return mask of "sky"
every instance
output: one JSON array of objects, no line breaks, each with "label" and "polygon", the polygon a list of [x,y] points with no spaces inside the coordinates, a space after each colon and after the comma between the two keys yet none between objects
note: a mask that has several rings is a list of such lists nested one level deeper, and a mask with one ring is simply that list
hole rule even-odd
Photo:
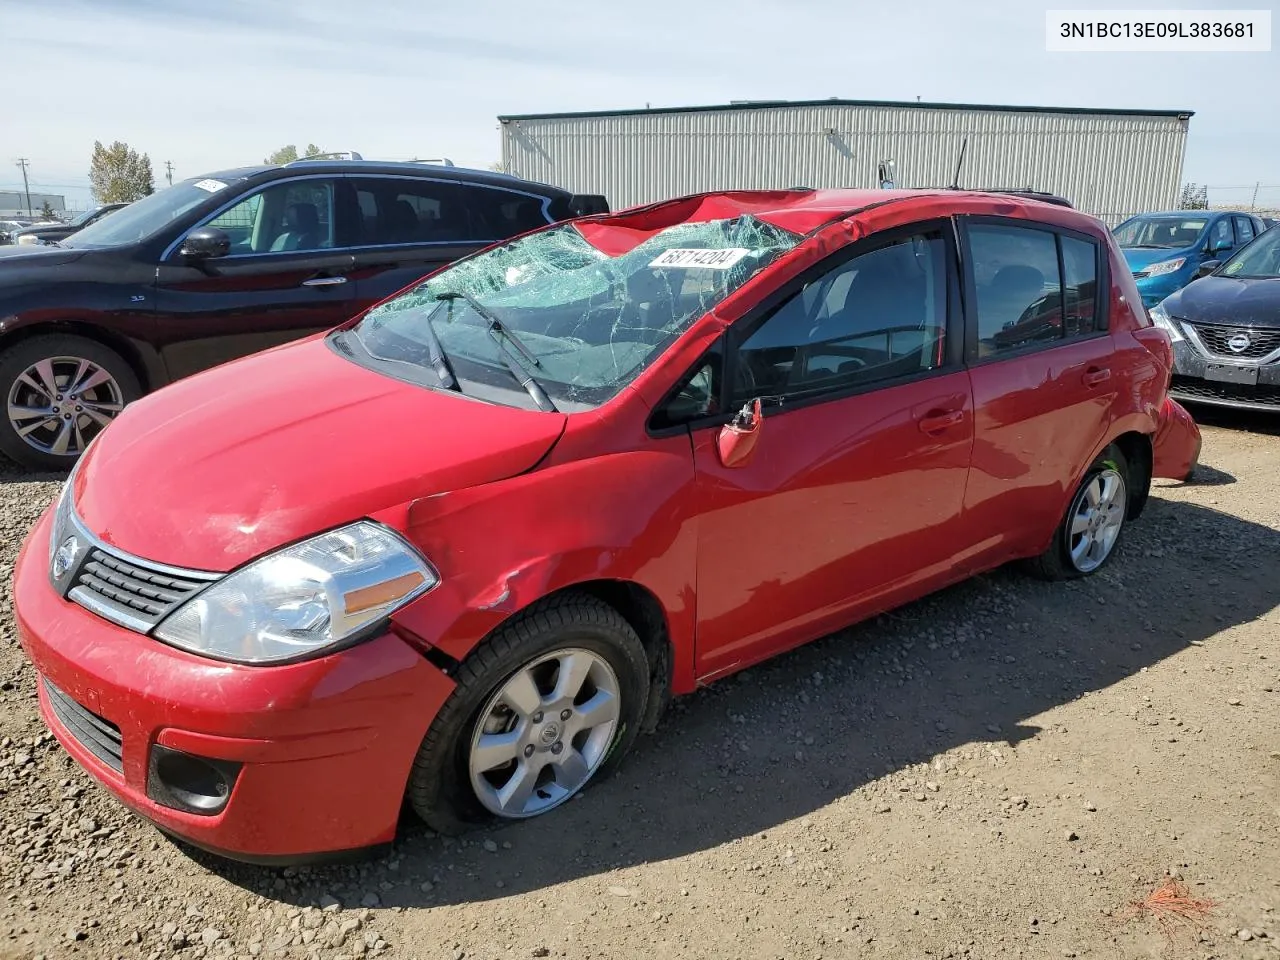
[{"label": "sky", "polygon": [[[0,0],[6,94],[0,107],[0,190],[22,188],[17,158],[28,157],[32,192],[63,193],[74,210],[90,204],[87,172],[94,141],[122,140],[151,157],[158,187],[164,184],[165,161],[173,162],[175,179],[260,161],[282,144],[315,142],[326,150],[356,150],[367,159],[452,158],[458,165],[485,167],[501,158],[497,115],[727,103],[731,100],[871,99],[1193,111],[1183,179],[1209,185],[1211,203],[1247,202],[1260,181],[1260,201],[1280,206],[1280,133],[1274,97],[1280,86],[1280,53],[1050,53],[1045,50],[1045,10],[1069,7],[1065,2],[917,0],[663,0],[426,2],[415,0]],[[1170,3],[1161,8],[1238,9],[1248,3]],[[1138,7],[1092,0],[1088,8]]]}]

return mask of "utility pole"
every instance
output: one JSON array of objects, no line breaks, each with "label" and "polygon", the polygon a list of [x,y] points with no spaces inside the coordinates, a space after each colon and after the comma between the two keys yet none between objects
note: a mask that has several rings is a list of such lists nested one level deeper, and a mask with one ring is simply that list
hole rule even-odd
[{"label": "utility pole", "polygon": [[1254,212],[1256,208],[1257,197],[1260,186],[1260,181],[1255,183],[1255,188],[1251,203],[1250,212]]},{"label": "utility pole", "polygon": [[173,179],[173,165],[172,161],[165,161],[167,182],[172,187]]},{"label": "utility pole", "polygon": [[26,201],[28,216],[33,216],[27,173],[27,167],[30,161],[26,158],[19,158],[17,164],[22,170],[24,185],[24,192]]}]

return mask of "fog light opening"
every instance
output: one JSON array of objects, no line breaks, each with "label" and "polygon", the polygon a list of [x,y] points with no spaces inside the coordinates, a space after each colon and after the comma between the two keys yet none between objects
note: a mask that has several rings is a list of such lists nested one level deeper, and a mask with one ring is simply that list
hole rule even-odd
[{"label": "fog light opening", "polygon": [[153,801],[170,808],[205,816],[216,815],[226,806],[242,765],[237,762],[200,757],[157,744],[151,748],[147,794]]}]

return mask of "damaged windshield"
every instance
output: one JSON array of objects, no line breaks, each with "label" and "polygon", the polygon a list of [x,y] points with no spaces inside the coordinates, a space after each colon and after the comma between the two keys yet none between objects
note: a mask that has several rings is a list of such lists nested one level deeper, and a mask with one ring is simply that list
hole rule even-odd
[{"label": "damaged windshield", "polygon": [[[583,410],[606,402],[659,356],[689,326],[765,266],[797,244],[802,237],[749,216],[675,225],[657,232],[615,257],[593,245],[571,223],[541,231],[461,262],[369,312],[354,328],[339,335],[340,345],[354,359],[421,385],[456,389],[481,399],[538,409]],[[604,222],[591,225],[617,239],[636,231]]]}]

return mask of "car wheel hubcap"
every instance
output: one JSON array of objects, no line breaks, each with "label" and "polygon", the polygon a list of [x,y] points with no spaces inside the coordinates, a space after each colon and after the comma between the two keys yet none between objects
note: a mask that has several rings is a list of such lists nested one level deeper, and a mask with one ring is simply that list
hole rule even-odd
[{"label": "car wheel hubcap", "polygon": [[1098,568],[1108,557],[1115,545],[1125,518],[1127,500],[1125,483],[1121,475],[1114,469],[1107,469],[1093,476],[1076,497],[1069,515],[1069,550],[1072,562],[1079,572],[1088,573]]},{"label": "car wheel hubcap", "polygon": [[86,359],[73,357],[54,357],[41,360],[26,369],[12,384],[7,400],[7,415],[12,428],[27,445],[42,453],[71,458],[78,457],[89,443],[124,407],[123,395],[119,384],[104,368]]},{"label": "car wheel hubcap", "polygon": [[581,648],[559,650],[541,657],[516,671],[482,707],[469,750],[469,778],[478,799],[487,810],[504,818],[526,818],[542,813],[568,800],[592,777],[606,756],[619,722],[621,699],[616,674],[604,658]]}]

